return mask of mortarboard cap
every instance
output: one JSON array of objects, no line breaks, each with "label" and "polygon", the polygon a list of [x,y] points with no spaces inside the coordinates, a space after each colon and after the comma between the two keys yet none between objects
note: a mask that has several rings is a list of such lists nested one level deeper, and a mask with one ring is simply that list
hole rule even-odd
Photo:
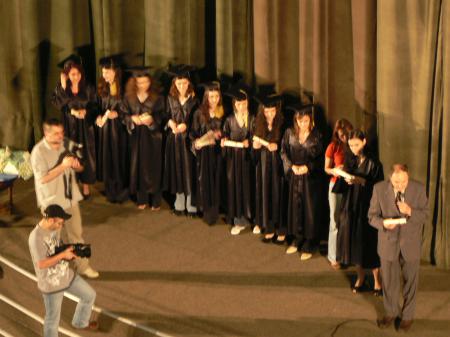
[{"label": "mortarboard cap", "polygon": [[168,69],[165,72],[170,76],[171,76],[175,78],[184,78],[191,79],[192,73],[193,72],[197,70],[197,68],[193,66],[184,64],[179,64],[177,65],[170,65]]},{"label": "mortarboard cap", "polygon": [[289,110],[295,113],[299,113],[301,116],[308,115],[313,116],[314,112],[314,104],[308,104],[306,105],[291,105],[287,107],[286,106],[286,110]]},{"label": "mortarboard cap", "polygon": [[202,89],[212,91],[215,90],[220,91],[221,86],[219,82],[217,81],[210,81],[212,82],[208,82],[200,84],[199,83],[199,87],[204,88]]},{"label": "mortarboard cap", "polygon": [[132,76],[133,77],[140,77],[151,76],[150,70],[153,68],[149,66],[133,66],[135,67],[130,67],[125,70],[130,73]]},{"label": "mortarboard cap", "polygon": [[65,69],[69,68],[72,64],[75,64],[82,65],[82,59],[80,56],[73,54],[71,54],[56,65],[60,68]]},{"label": "mortarboard cap", "polygon": [[282,102],[282,98],[281,95],[276,94],[272,94],[270,95],[269,95],[261,97],[255,97],[256,101],[260,104],[267,108],[270,108],[280,106]]},{"label": "mortarboard cap", "polygon": [[241,101],[246,100],[248,99],[248,95],[244,89],[234,87],[225,92],[224,95],[225,95],[234,99],[237,101]]},{"label": "mortarboard cap", "polygon": [[99,64],[102,68],[111,69],[115,69],[120,67],[124,64],[123,59],[123,53],[118,53],[120,54],[115,54],[103,57],[99,59]]}]

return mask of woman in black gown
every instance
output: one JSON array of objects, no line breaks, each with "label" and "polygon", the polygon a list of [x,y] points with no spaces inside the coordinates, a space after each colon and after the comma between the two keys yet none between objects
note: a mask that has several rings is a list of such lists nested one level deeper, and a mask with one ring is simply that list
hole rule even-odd
[{"label": "woman in black gown", "polygon": [[287,206],[287,228],[289,236],[293,238],[293,241],[286,251],[287,255],[294,253],[301,249],[301,260],[306,260],[312,257],[312,253],[318,244],[318,238],[319,230],[316,218],[318,199],[318,187],[322,165],[320,160],[323,153],[323,147],[321,134],[313,127],[312,106],[308,106],[300,108],[294,108],[294,127],[286,130],[282,141],[281,154],[288,187]]},{"label": "woman in black gown", "polygon": [[352,288],[354,293],[363,291],[365,282],[365,269],[371,269],[374,277],[374,295],[379,296],[381,292],[381,281],[379,272],[380,262],[377,252],[377,240],[378,234],[376,229],[368,224],[368,212],[374,184],[384,179],[382,164],[365,152],[366,138],[363,132],[359,130],[352,130],[348,136],[348,145],[352,153],[347,155],[344,165],[344,171],[352,175],[352,179],[339,178],[338,185],[343,193],[338,223],[337,252],[337,261],[345,265],[356,265],[357,271],[357,279]]},{"label": "woman in black gown", "polygon": [[188,66],[180,66],[169,71],[174,75],[166,104],[167,134],[165,152],[164,183],[164,189],[175,195],[174,214],[181,215],[187,210],[188,217],[195,217],[197,212],[195,196],[195,187],[196,177],[194,159],[191,150],[191,144],[188,136],[192,121],[194,112],[198,104],[192,84],[189,77],[189,71],[192,69]]},{"label": "woman in black gown", "polygon": [[221,150],[218,142],[222,135],[222,125],[224,112],[222,104],[222,100],[219,82],[213,82],[206,85],[202,103],[195,113],[190,133],[190,138],[194,148],[194,153],[196,158],[197,178],[197,207],[203,214],[204,221],[210,225],[214,224],[218,219],[219,214],[220,198],[221,170],[222,163],[221,156]]},{"label": "woman in black gown", "polygon": [[[280,110],[281,102],[279,96],[270,96],[260,101],[258,109],[258,113],[256,117],[255,128],[253,143],[253,153],[256,165],[255,224],[255,228],[261,226],[264,232],[263,242],[268,243],[272,241],[276,236],[275,243],[280,244],[284,243],[286,235],[286,229],[281,220],[281,210],[283,171],[282,161],[278,150],[280,147],[282,131],[283,117]],[[268,143],[262,145],[259,139]]]},{"label": "woman in black gown", "polygon": [[[253,168],[251,157],[250,147],[254,125],[254,117],[249,113],[248,106],[248,97],[245,91],[237,89],[232,89],[228,94],[232,99],[233,113],[226,118],[223,128],[223,137],[221,140],[221,145],[226,163],[227,197],[227,222],[233,225],[231,232],[232,235],[238,235],[250,222],[252,218],[252,193],[254,184],[252,184]],[[227,146],[230,140],[233,146]]]},{"label": "woman in black gown", "polygon": [[130,194],[135,195],[139,209],[143,210],[150,204],[152,210],[156,211],[160,209],[161,199],[162,150],[162,138],[161,125],[164,108],[164,99],[152,89],[152,80],[148,68],[144,67],[138,67],[131,70],[133,76],[127,81],[124,105],[125,113],[124,117],[125,123],[130,134]]},{"label": "woman in black gown", "polygon": [[86,83],[85,78],[84,70],[81,64],[81,59],[72,55],[63,65],[63,70],[60,75],[60,80],[55,89],[51,101],[61,112],[66,137],[73,141],[82,145],[82,162],[85,169],[79,174],[79,178],[82,184],[82,192],[84,197],[88,198],[90,194],[89,184],[95,184],[96,178],[96,164],[95,135],[94,124],[98,114],[97,99],[95,89]]},{"label": "woman in black gown", "polygon": [[100,60],[100,64],[102,71],[102,76],[99,80],[98,87],[100,114],[97,118],[96,123],[98,127],[97,166],[97,175],[98,179],[104,182],[106,198],[111,202],[122,202],[128,199],[128,183],[129,171],[127,135],[122,121],[124,117],[122,98],[123,92],[121,78],[122,71],[119,65],[119,59],[112,57],[105,57]]}]

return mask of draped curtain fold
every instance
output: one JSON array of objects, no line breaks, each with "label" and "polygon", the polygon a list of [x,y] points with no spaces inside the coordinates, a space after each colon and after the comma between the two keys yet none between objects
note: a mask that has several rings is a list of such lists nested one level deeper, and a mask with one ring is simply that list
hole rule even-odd
[{"label": "draped curtain fold", "polygon": [[59,115],[49,102],[50,95],[59,78],[59,70],[55,65],[71,53],[76,52],[83,56],[89,79],[93,84],[99,75],[96,65],[100,57],[123,52],[128,64],[163,67],[169,62],[194,64],[200,67],[207,66],[220,75],[241,73],[248,84],[274,84],[278,91],[299,93],[310,92],[321,107],[330,128],[337,118],[345,118],[368,132],[370,142],[379,154],[387,172],[393,162],[404,162],[409,165],[412,176],[427,184],[430,205],[430,217],[424,232],[423,259],[434,262],[439,266],[450,268],[448,182],[450,141],[448,136],[450,113],[450,46],[450,0],[282,0],[78,0],[0,1],[2,20],[0,58],[0,144],[26,149],[42,137],[41,124],[44,117]]}]

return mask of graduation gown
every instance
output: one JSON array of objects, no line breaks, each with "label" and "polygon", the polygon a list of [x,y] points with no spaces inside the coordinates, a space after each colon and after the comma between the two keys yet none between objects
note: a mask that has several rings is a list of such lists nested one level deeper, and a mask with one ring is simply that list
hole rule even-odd
[{"label": "graduation gown", "polygon": [[201,110],[197,109],[194,115],[192,125],[190,131],[190,137],[193,151],[196,159],[197,180],[196,184],[197,186],[196,199],[197,207],[203,214],[203,218],[209,225],[213,224],[218,220],[219,214],[219,208],[221,200],[221,182],[222,158],[220,146],[217,140],[215,145],[211,145],[203,147],[199,150],[195,149],[194,144],[195,140],[202,136],[211,130],[216,131],[222,129],[222,119],[214,117],[205,122],[202,121]]},{"label": "graduation gown", "polygon": [[[130,134],[129,140],[130,144],[130,185],[129,183],[130,194],[135,195],[139,192],[143,194],[147,193],[152,194],[159,193],[161,189],[162,161],[162,138],[161,125],[163,117],[164,107],[164,102],[163,98],[159,96],[153,100],[150,94],[144,102],[140,102],[137,97],[132,99],[126,98],[124,101],[124,106],[125,112],[124,117],[124,121]],[[134,115],[139,115],[148,112],[153,118],[153,122],[150,126],[142,125],[135,125],[131,118]]]},{"label": "graduation gown", "polygon": [[[53,93],[51,100],[54,106],[58,108],[61,112],[61,118],[64,128],[66,137],[75,142],[83,145],[82,152],[83,155],[82,162],[84,169],[79,175],[81,183],[92,184],[96,182],[96,149],[94,124],[98,114],[97,97],[94,88],[88,85],[76,95],[72,94],[71,89],[64,90],[59,82]],[[71,109],[86,109],[86,115],[84,119],[77,118],[71,114]]]},{"label": "graduation gown", "polygon": [[358,265],[364,268],[376,268],[380,266],[380,261],[377,252],[377,246],[378,230],[368,224],[368,212],[374,184],[384,179],[382,164],[378,161],[370,157],[366,158],[359,168],[355,159],[349,165],[345,164],[344,170],[351,174],[366,179],[366,184],[363,186],[358,184],[348,185],[341,177],[336,184],[344,184],[341,206],[338,221],[337,252],[337,261],[343,264],[350,265]]},{"label": "graduation gown", "polygon": [[189,134],[194,113],[198,103],[196,98],[190,96],[186,102],[182,105],[178,99],[168,95],[166,107],[166,121],[171,119],[178,124],[185,123],[187,126],[186,132],[182,133],[174,134],[171,129],[167,126],[167,133],[165,151],[164,180],[163,185],[165,190],[172,194],[181,193],[185,195],[191,195],[191,204],[195,206],[196,183],[196,173],[194,159],[191,149],[191,144]]},{"label": "graduation gown", "polygon": [[251,155],[251,147],[254,123],[254,116],[248,114],[247,121],[247,126],[240,126],[238,122],[235,113],[227,117],[224,123],[223,130],[223,136],[229,140],[238,142],[249,141],[249,148],[239,148],[225,147],[222,149],[226,162],[227,196],[227,221],[232,224],[234,219],[244,217],[248,219],[252,219],[252,207],[253,203],[252,198],[254,183],[252,183],[253,173],[253,165]]},{"label": "graduation gown", "polygon": [[[315,220],[317,212],[316,208],[320,197],[317,192],[320,181],[320,173],[323,168],[320,161],[323,153],[323,146],[321,134],[314,128],[302,145],[299,141],[294,130],[290,128],[285,133],[283,137],[281,149],[281,154],[287,186],[286,189],[287,207],[283,211],[286,215],[285,219],[287,227],[288,234],[294,237],[299,245],[304,239],[314,245],[318,242],[319,227]],[[308,168],[308,173],[301,175],[295,175],[292,170],[292,165],[306,165]],[[304,247],[305,252],[314,247]]]},{"label": "graduation gown", "polygon": [[264,139],[271,143],[278,143],[278,150],[271,152],[264,145],[259,149],[253,149],[253,154],[255,165],[255,185],[256,189],[255,202],[255,223],[259,225],[264,229],[265,233],[271,233],[286,234],[286,229],[281,220],[282,191],[283,183],[283,167],[280,155],[280,140],[274,138],[273,130],[267,132]]},{"label": "graduation gown", "polygon": [[102,116],[108,110],[117,112],[119,116],[114,119],[107,119],[106,123],[101,128],[97,126],[97,176],[98,180],[103,181],[105,186],[105,194],[107,199],[112,202],[124,202],[128,197],[129,166],[128,151],[128,138],[124,124],[124,107],[122,101],[119,97],[109,95],[99,98],[100,111]]}]

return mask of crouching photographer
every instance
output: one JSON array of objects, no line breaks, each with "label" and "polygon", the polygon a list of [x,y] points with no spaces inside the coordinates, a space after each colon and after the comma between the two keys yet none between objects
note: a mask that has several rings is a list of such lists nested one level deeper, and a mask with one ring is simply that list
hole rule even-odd
[{"label": "crouching photographer", "polygon": [[80,258],[75,253],[90,255],[90,249],[89,245],[80,244],[76,245],[63,245],[60,236],[64,221],[70,219],[71,215],[66,213],[60,205],[51,204],[43,212],[44,216],[29,235],[29,247],[38,282],[38,287],[43,296],[45,308],[44,337],[51,337],[58,336],[58,329],[63,298],[65,290],[81,299],[76,307],[72,322],[73,327],[79,329],[98,330],[98,323],[90,320],[92,309],[96,296],[95,290],[81,277],[70,268],[69,261]]}]

